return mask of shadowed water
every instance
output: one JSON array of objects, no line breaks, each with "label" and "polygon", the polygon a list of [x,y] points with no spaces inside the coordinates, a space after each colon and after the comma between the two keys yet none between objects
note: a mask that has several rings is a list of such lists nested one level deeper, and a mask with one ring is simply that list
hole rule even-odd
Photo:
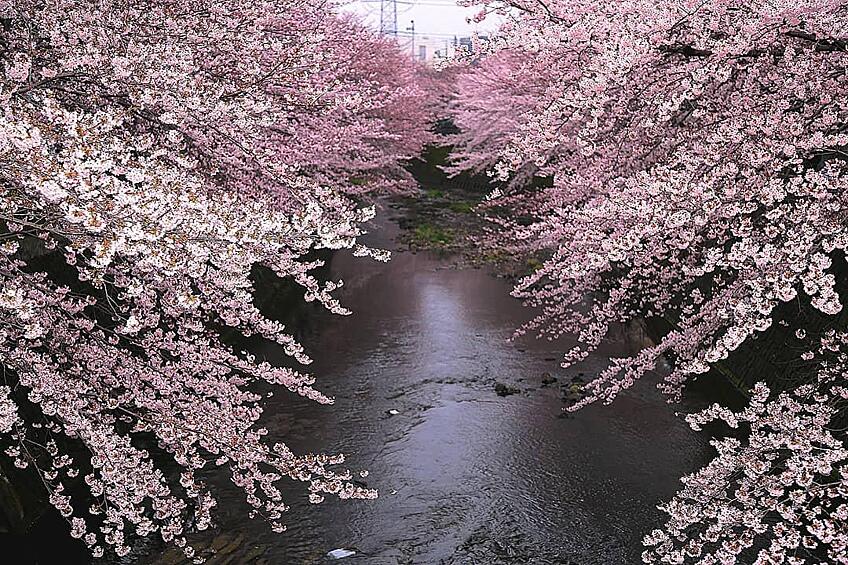
[{"label": "shadowed water", "polygon": [[[513,331],[530,313],[508,294],[510,284],[482,270],[450,268],[450,263],[432,256],[400,252],[387,265],[338,254],[331,263],[330,278],[346,280],[339,297],[354,313],[351,317],[314,316],[303,340],[317,361],[309,369],[319,377],[317,388],[337,399],[334,407],[320,406],[279,393],[265,406],[271,438],[284,440],[295,450],[345,452],[352,470],[368,469],[367,485],[380,491],[378,501],[328,501],[318,506],[307,504],[304,489],[292,489],[288,532],[280,536],[269,533],[263,523],[246,520],[238,492],[220,501],[222,529],[243,538],[245,548],[259,548],[271,563],[320,563],[333,548],[353,548],[358,554],[345,560],[373,564],[571,563],[583,565],[639,562],[641,536],[662,521],[656,504],[674,494],[680,476],[697,468],[706,458],[706,448],[647,382],[620,398],[613,407],[594,406],[563,419],[559,386],[541,387],[542,372],[549,371],[566,384],[579,370],[589,377],[604,366],[607,356],[631,352],[626,339],[609,343],[603,351],[575,370],[558,370],[557,360],[570,342],[507,341]],[[520,388],[521,393],[502,399],[494,391],[495,380]],[[383,225],[373,243],[391,247],[394,227]],[[275,349],[259,351],[270,359],[281,360]]]}]

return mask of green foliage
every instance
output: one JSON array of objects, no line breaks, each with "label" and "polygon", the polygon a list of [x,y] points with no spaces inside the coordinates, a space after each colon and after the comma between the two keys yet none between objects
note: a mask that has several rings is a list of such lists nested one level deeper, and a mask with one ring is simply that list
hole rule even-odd
[{"label": "green foliage", "polygon": [[449,245],[453,242],[454,237],[451,231],[431,224],[421,224],[414,229],[414,238],[416,243],[424,245],[439,246],[444,246]]},{"label": "green foliage", "polygon": [[456,213],[465,214],[469,214],[473,212],[475,205],[474,203],[467,201],[456,201],[448,204],[448,208],[452,211]]}]

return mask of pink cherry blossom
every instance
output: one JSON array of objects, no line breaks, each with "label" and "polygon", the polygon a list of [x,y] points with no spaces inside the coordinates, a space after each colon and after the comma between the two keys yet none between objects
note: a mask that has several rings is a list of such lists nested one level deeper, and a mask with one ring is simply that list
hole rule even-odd
[{"label": "pink cherry blossom", "polygon": [[[846,211],[848,124],[848,5],[835,0],[663,2],[651,0],[599,3],[580,0],[493,0],[482,3],[487,11],[503,14],[508,19],[489,56],[459,72],[451,109],[461,132],[452,140],[460,146],[453,170],[485,169],[504,184],[491,198],[494,208],[511,214],[494,218],[497,230],[482,243],[543,259],[543,266],[518,282],[513,293],[538,312],[519,332],[551,339],[573,333],[581,342],[563,357],[566,368],[585,359],[616,326],[653,317],[672,329],[656,343],[629,357],[614,359],[586,388],[587,395],[574,409],[596,401],[610,402],[666,357],[674,363],[660,386],[674,399],[694,376],[705,373],[772,326],[776,309],[790,302],[805,301],[825,317],[843,312],[833,260],[844,255],[848,239]],[[666,563],[731,563],[755,542],[769,544],[757,563],[848,562],[838,493],[844,492],[845,434],[829,429],[837,414],[845,365],[821,366],[814,386],[772,396],[763,388],[755,389],[751,406],[739,415],[718,407],[693,418],[696,425],[715,419],[751,427],[746,443],[733,439],[717,440],[718,459],[685,481],[684,490],[666,507],[671,522],[647,538],[646,561]],[[799,353],[799,363],[815,363],[813,352]]]},{"label": "pink cherry blossom", "polygon": [[[312,274],[322,263],[308,257],[316,249],[352,249],[356,255],[386,259],[385,253],[361,245],[362,224],[374,215],[363,195],[376,190],[405,190],[411,182],[402,165],[429,141],[428,123],[434,106],[427,76],[389,43],[323,5],[293,0],[265,2],[182,0],[143,3],[111,0],[96,4],[77,0],[14,0],[1,2],[4,77],[0,83],[0,162],[3,168],[0,195],[0,357],[6,381],[0,383],[0,433],[8,458],[40,475],[50,501],[97,557],[110,547],[118,556],[129,552],[129,535],[158,535],[194,554],[184,537],[188,523],[201,530],[210,526],[216,501],[197,474],[208,466],[225,467],[255,512],[279,532],[286,505],[277,483],[286,478],[307,483],[311,497],[372,498],[376,492],[356,486],[340,455],[295,454],[283,444],[268,445],[258,424],[264,408],[255,383],[266,382],[322,403],[332,403],[304,372],[262,361],[221,341],[222,329],[273,341],[299,365],[312,360],[282,324],[265,316],[255,305],[251,270],[259,264],[304,288],[306,297],[341,315],[348,311],[332,296],[340,281],[320,281]],[[162,453],[181,469],[178,485],[163,470]],[[84,481],[92,498],[73,497],[69,486]],[[152,441],[161,454],[155,456],[140,446]]]}]

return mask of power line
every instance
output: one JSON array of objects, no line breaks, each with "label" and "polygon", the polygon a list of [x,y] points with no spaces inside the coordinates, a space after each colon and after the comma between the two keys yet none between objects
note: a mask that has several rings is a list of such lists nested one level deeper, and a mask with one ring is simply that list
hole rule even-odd
[{"label": "power line", "polygon": [[[451,7],[459,9],[468,8],[459,5],[452,0],[347,0],[346,5],[358,4],[373,18],[373,25],[377,26],[381,35],[398,38],[411,39],[411,32],[398,25],[399,17],[417,7]],[[476,33],[483,37],[489,36],[494,32],[481,30],[465,29],[453,32],[420,30],[416,26],[415,35],[424,36],[435,39],[452,39],[472,36]],[[374,21],[377,17],[376,11],[378,3],[380,12],[378,21]]]},{"label": "power line", "polygon": [[[422,31],[416,28],[415,35],[419,37],[434,37],[449,38],[470,37],[474,35],[473,32],[447,33]],[[407,36],[411,33],[407,31],[399,30],[397,33],[398,36]],[[482,38],[486,38],[491,34],[485,33],[477,33]]]}]

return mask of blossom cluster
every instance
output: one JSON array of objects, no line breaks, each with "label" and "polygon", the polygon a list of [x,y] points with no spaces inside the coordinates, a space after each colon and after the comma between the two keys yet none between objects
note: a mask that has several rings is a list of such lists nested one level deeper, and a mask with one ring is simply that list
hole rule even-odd
[{"label": "blossom cluster", "polygon": [[[517,283],[513,294],[538,310],[538,315],[518,332],[554,339],[566,333],[578,336],[580,344],[564,356],[565,367],[587,358],[615,325],[656,318],[672,329],[661,340],[629,357],[617,358],[586,387],[587,396],[574,409],[596,401],[610,402],[667,356],[675,362],[660,386],[675,399],[687,382],[725,360],[774,324],[776,310],[791,302],[810,304],[821,316],[835,321],[843,309],[834,260],[843,257],[848,241],[848,161],[845,150],[848,145],[848,4],[838,0],[762,1],[709,0],[705,2],[640,0],[600,4],[581,0],[494,0],[484,3],[484,11],[502,13],[509,19],[489,60],[469,68],[458,78],[452,106],[456,123],[463,131],[455,139],[461,148],[455,168],[485,168],[507,188],[492,201],[511,211],[512,219],[502,219],[492,244],[544,259],[543,266]],[[718,445],[721,453],[704,480],[693,479],[682,496],[690,498],[735,465],[742,470],[754,460],[729,441]],[[661,562],[732,562],[731,553],[714,553],[711,561],[654,535]],[[828,401],[811,400],[792,414],[817,422],[806,442],[827,440]],[[788,410],[792,397],[780,396],[744,416],[770,433],[781,434],[766,423],[772,410]],[[701,507],[690,507],[690,525],[711,523]],[[689,531],[673,519],[664,534],[676,539]],[[841,545],[834,538],[831,559],[847,562]],[[803,558],[787,550],[785,563]],[[748,548],[748,537],[731,542]],[[839,460],[822,456],[824,467]],[[501,96],[486,97],[488,87]],[[530,181],[541,176],[551,184]]]},{"label": "blossom cluster", "polygon": [[693,430],[721,421],[732,433],[744,429],[744,435],[736,433],[711,441],[718,454],[706,467],[683,479],[684,488],[672,500],[660,507],[671,517],[664,528],[653,531],[644,540],[649,549],[643,555],[645,563],[678,563],[695,562],[707,564],[738,563],[744,555],[757,564],[786,563],[799,565],[811,562],[848,563],[848,535],[844,526],[848,517],[848,438],[843,427],[836,425],[848,395],[844,377],[848,369],[848,333],[831,331],[824,335],[815,351],[810,352],[820,368],[812,380],[775,395],[764,382],[753,385],[749,405],[738,413],[716,404],[686,418]]},{"label": "blossom cluster", "polygon": [[357,243],[373,208],[360,204],[364,192],[403,189],[409,181],[401,162],[418,153],[425,141],[431,105],[422,76],[391,44],[315,1],[285,0],[258,3],[235,0],[103,1],[96,5],[80,0],[0,0],[0,368],[0,436],[8,461],[39,476],[52,505],[68,520],[71,534],[85,542],[96,557],[111,547],[120,556],[130,551],[130,536],[155,533],[197,558],[185,538],[186,528],[204,529],[210,526],[216,498],[198,477],[202,468],[223,466],[244,493],[252,513],[282,532],[285,504],[278,483],[285,478],[306,482],[313,501],[328,493],[343,498],[370,498],[376,493],[355,485],[349,471],[336,469],[343,456],[295,454],[282,443],[270,445],[260,421],[264,397],[256,383],[269,383],[324,404],[333,401],[313,387],[315,378],[292,368],[276,366],[230,346],[221,336],[232,331],[273,341],[297,364],[310,364],[310,357],[281,323],[265,316],[255,304],[252,271],[258,264],[302,287],[307,301],[317,301],[335,313],[348,313],[331,294],[342,282],[317,280],[315,249],[350,249],[357,255],[385,259],[385,254]]}]

